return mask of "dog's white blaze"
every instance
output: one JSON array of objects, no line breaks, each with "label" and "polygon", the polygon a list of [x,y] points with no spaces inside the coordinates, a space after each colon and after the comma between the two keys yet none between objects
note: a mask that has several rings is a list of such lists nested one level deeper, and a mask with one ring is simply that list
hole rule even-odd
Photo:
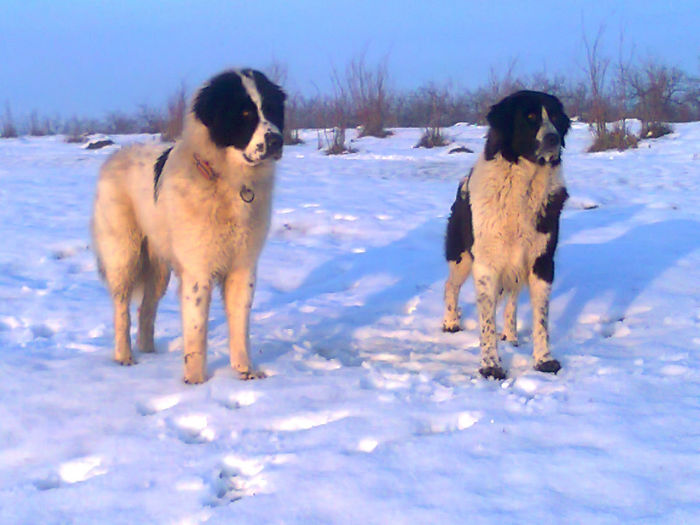
[{"label": "dog's white blaze", "polygon": [[545,136],[550,133],[554,133],[559,134],[556,128],[552,123],[544,106],[542,108],[542,122],[538,131],[536,138],[541,145]]},{"label": "dog's white blaze", "polygon": [[246,155],[252,159],[260,159],[262,152],[257,149],[258,144],[265,145],[265,137],[267,133],[271,133],[282,134],[281,130],[274,124],[265,118],[262,108],[262,97],[258,90],[254,79],[239,71],[239,75],[246,90],[251,99],[256,106],[258,112],[259,122],[258,126],[246,149]]}]

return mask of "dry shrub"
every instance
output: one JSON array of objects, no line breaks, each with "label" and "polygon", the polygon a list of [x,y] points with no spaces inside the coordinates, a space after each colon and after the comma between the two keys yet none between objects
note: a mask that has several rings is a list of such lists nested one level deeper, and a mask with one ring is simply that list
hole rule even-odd
[{"label": "dry shrub", "polygon": [[324,151],[328,155],[338,155],[358,152],[357,150],[347,145],[345,135],[346,130],[343,128],[334,128],[330,130],[324,130],[325,139],[327,146]]},{"label": "dry shrub", "polygon": [[652,139],[659,138],[666,135],[673,133],[673,127],[666,123],[660,122],[651,122],[645,124],[642,129],[640,133],[640,139]]},{"label": "dry shrub", "polygon": [[2,132],[0,133],[0,137],[5,138],[14,138],[18,137],[18,133],[9,103],[8,101],[5,106],[5,111],[3,117]]},{"label": "dry shrub", "polygon": [[138,115],[137,117],[140,125],[140,132],[144,133],[155,134],[160,133],[165,126],[165,118],[163,112],[144,104],[144,105],[139,106]]},{"label": "dry shrub", "polygon": [[429,127],[424,130],[418,143],[413,148],[425,148],[442,147],[449,144],[450,140],[443,135],[440,127]]},{"label": "dry shrub", "polygon": [[591,124],[594,137],[594,143],[588,148],[587,152],[600,152],[614,149],[619,151],[623,151],[628,149],[637,147],[639,140],[634,134],[630,133],[625,124],[615,124],[611,130],[606,129],[601,133]]},{"label": "dry shrub", "polygon": [[382,138],[393,134],[384,128],[388,116],[390,104],[390,98],[388,90],[388,70],[386,58],[378,63],[375,68],[370,68],[366,63],[364,53],[350,61],[346,69],[345,79],[347,87],[347,92],[358,123],[361,128],[360,137],[370,136]]},{"label": "dry shrub", "polygon": [[304,143],[299,134],[299,116],[301,103],[299,95],[288,96],[285,106],[285,124],[283,132],[284,145],[296,145]]},{"label": "dry shrub", "polygon": [[[331,78],[334,92],[333,96],[325,101],[323,108],[319,113],[319,117],[324,117],[330,121],[331,125],[331,130],[324,129],[323,134],[325,142],[324,150],[326,154],[331,155],[350,153],[356,151],[347,146],[345,142],[351,104],[348,92],[342,80],[334,69]],[[321,146],[321,136],[319,133],[319,146]]]},{"label": "dry shrub", "polygon": [[136,133],[140,130],[137,118],[133,117],[121,112],[112,112],[107,114],[105,121],[105,127],[104,132],[108,134],[131,134]]},{"label": "dry shrub", "polygon": [[167,104],[167,113],[162,126],[160,130],[161,134],[161,140],[165,142],[170,142],[174,141],[180,137],[182,133],[184,125],[184,121],[187,109],[187,90],[184,82],[182,82],[177,90],[170,98]]},{"label": "dry shrub", "polygon": [[41,119],[36,111],[32,111],[29,118],[29,136],[44,136],[56,134],[54,123],[48,118]]},{"label": "dry shrub", "polygon": [[441,128],[445,122],[445,117],[448,110],[447,106],[449,98],[449,94],[447,88],[438,88],[434,84],[430,84],[421,89],[421,91],[427,103],[427,125],[418,143],[414,147],[418,148],[422,147],[427,148],[446,146],[450,142],[442,133]]}]

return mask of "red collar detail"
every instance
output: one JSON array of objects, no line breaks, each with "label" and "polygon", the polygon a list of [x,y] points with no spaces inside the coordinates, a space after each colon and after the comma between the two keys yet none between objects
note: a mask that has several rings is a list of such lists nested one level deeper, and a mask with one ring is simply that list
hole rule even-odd
[{"label": "red collar detail", "polygon": [[218,176],[214,170],[209,162],[203,159],[196,153],[194,153],[193,157],[195,165],[198,170],[203,177],[208,180],[211,181],[215,180]]}]

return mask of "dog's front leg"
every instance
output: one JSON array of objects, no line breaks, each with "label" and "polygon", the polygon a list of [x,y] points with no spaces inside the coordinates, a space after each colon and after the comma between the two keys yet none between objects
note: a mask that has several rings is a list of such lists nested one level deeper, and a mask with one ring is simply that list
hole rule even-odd
[{"label": "dog's front leg", "polygon": [[506,341],[518,347],[517,327],[517,312],[518,292],[513,290],[509,295],[505,308],[504,317],[504,328],[500,339]]},{"label": "dog's front leg", "polygon": [[533,355],[535,362],[535,369],[542,372],[556,373],[560,370],[561,366],[559,362],[551,357],[549,346],[548,323],[549,300],[551,289],[551,284],[539,276],[534,271],[529,274],[529,283],[533,320]]},{"label": "dog's front leg", "polygon": [[254,370],[251,365],[249,349],[249,320],[255,288],[255,267],[250,268],[239,268],[231,271],[227,276],[224,282],[224,298],[228,321],[229,333],[230,362],[233,369],[237,371],[242,379],[253,379],[266,377],[263,372]]},{"label": "dog's front leg", "polygon": [[480,333],[481,363],[480,373],[484,378],[505,379],[506,374],[501,364],[497,349],[497,338],[495,322],[495,314],[498,292],[497,276],[492,270],[482,265],[474,264],[473,273],[477,296],[476,300],[479,315]]},{"label": "dog's front leg", "polygon": [[180,287],[182,322],[183,327],[185,374],[184,379],[186,383],[203,383],[206,378],[206,349],[208,322],[208,316],[211,298],[211,283],[208,277],[197,276],[193,274],[183,273]]}]

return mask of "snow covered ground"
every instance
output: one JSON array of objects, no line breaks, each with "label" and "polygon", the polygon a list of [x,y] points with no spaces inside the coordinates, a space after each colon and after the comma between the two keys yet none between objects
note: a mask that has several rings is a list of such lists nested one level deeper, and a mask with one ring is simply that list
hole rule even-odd
[{"label": "snow covered ground", "polygon": [[[585,124],[576,124],[568,140],[564,167],[572,197],[565,208],[551,312],[552,350],[564,366],[556,377],[532,371],[528,294],[521,296],[518,349],[502,345],[501,352],[510,375],[503,383],[479,378],[478,334],[471,283],[464,287],[462,302],[465,332],[442,334],[443,233],[456,186],[476,155],[411,149],[421,130],[398,130],[392,138],[356,140],[357,154],[330,158],[316,151],[315,132],[306,132],[307,144],[288,148],[279,166],[273,226],[261,260],[252,327],[253,359],[271,377],[255,382],[239,382],[227,365],[225,316],[218,297],[210,314],[209,381],[197,387],[183,384],[179,316],[174,283],[161,305],[156,330],[158,354],[138,356],[138,365],[126,369],[112,363],[111,305],[89,248],[88,222],[98,167],[115,147],[91,152],[53,138],[0,140],[0,523],[456,524],[461,523],[700,523],[700,124],[678,125],[674,134],[623,153],[584,154],[590,138]],[[454,140],[480,152],[485,129],[458,125],[446,131]],[[112,137],[118,142],[154,139],[143,137]]]}]

